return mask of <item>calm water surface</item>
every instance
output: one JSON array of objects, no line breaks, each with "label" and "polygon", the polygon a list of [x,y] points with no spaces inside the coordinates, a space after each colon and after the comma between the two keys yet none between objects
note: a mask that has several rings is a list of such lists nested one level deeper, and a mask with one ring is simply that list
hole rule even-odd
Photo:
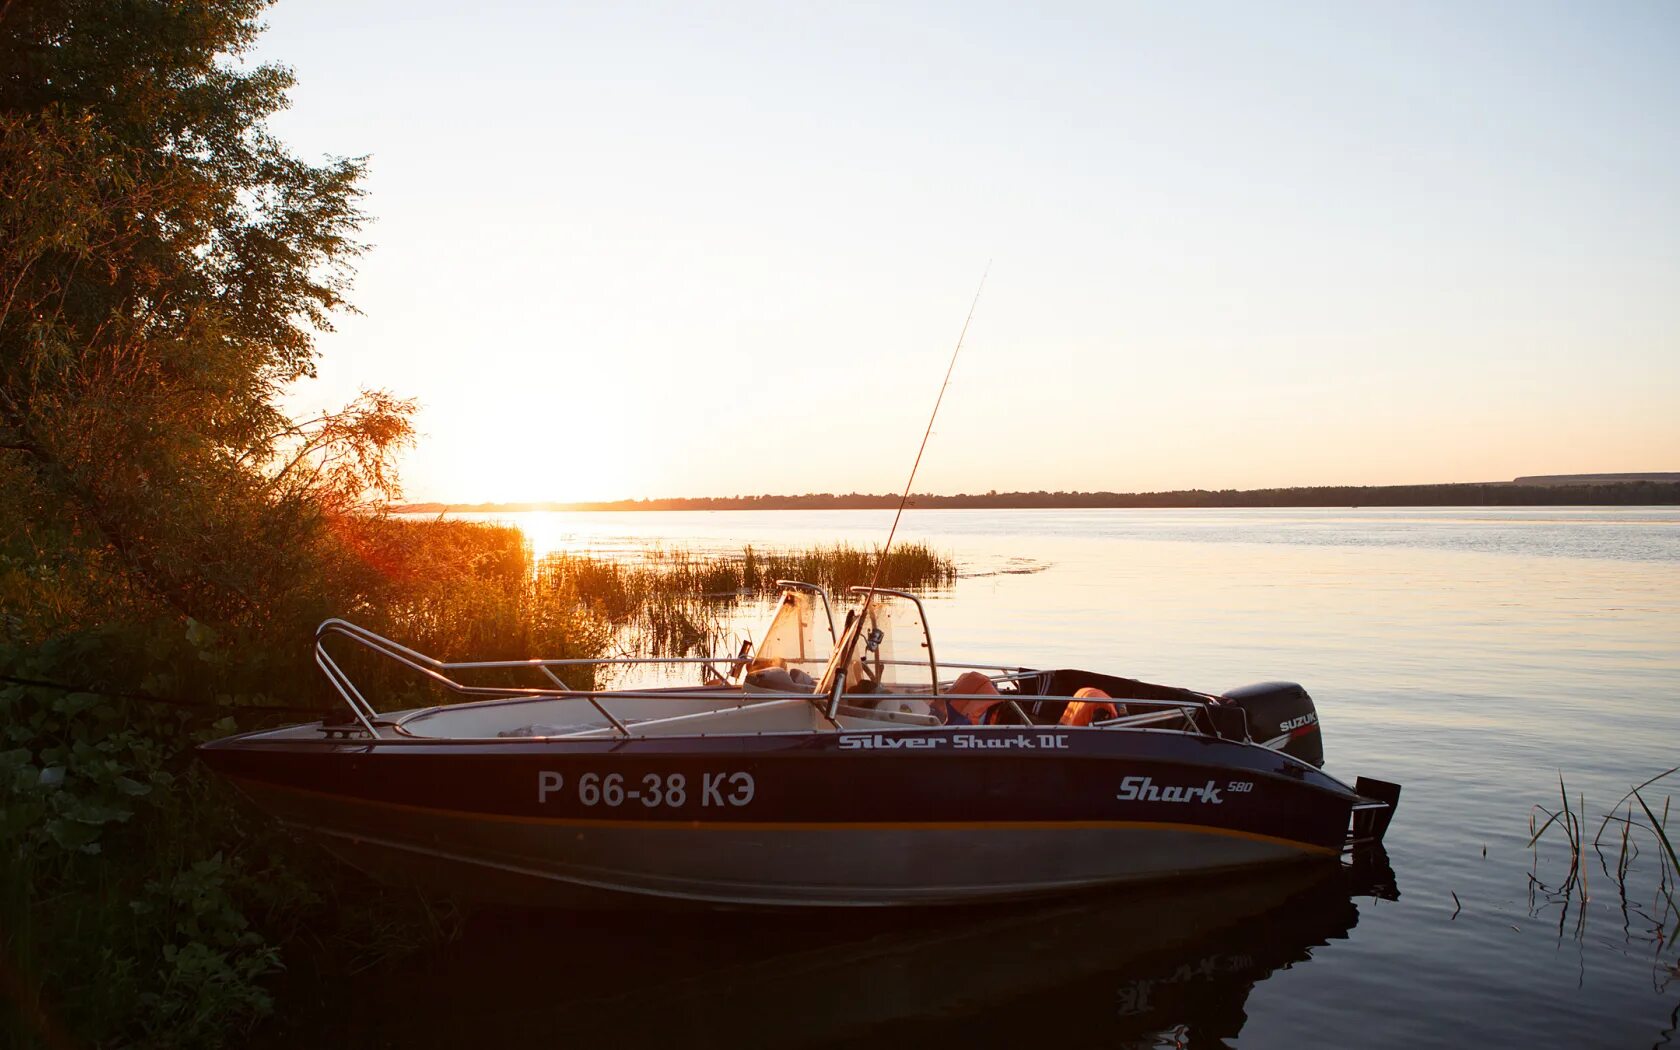
[{"label": "calm water surface", "polygon": [[[1528,850],[1530,806],[1556,803],[1559,772],[1595,819],[1634,784],[1680,761],[1680,517],[1674,507],[1517,509],[909,512],[900,533],[955,553],[964,576],[928,608],[940,657],[1083,667],[1213,691],[1277,677],[1303,682],[1319,704],[1330,772],[1398,780],[1406,789],[1387,843],[1397,900],[1338,870],[1248,877],[1028,907],[1011,906],[942,915],[810,917],[484,914],[439,955],[360,976],[320,1035],[372,1044],[631,1045],[1013,1044],[1051,1040],[1079,1045],[1657,1046],[1677,1043],[1677,950],[1657,934],[1657,858],[1651,842],[1631,866],[1625,896],[1589,852],[1587,905],[1548,893],[1569,869],[1561,839]],[[653,543],[702,551],[882,539],[889,515],[877,511],[512,515],[538,549],[629,553]],[[1655,800],[1680,792],[1680,775],[1657,786]]]}]

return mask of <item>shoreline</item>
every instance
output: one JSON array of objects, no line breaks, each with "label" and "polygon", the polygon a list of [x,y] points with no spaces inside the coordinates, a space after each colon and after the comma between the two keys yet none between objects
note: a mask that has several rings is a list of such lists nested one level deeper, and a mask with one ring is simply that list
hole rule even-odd
[{"label": "shoreline", "polygon": [[[1632,481],[1586,485],[1521,485],[1510,483],[1243,490],[1186,490],[1156,493],[1069,493],[1031,492],[911,496],[906,507],[925,510],[1122,509],[1265,509],[1390,508],[1680,506],[1680,481]],[[432,501],[395,505],[387,509],[398,514],[455,513],[756,511],[893,510],[898,506],[898,495],[823,494],[796,496],[779,495],[564,502],[449,503]]]}]

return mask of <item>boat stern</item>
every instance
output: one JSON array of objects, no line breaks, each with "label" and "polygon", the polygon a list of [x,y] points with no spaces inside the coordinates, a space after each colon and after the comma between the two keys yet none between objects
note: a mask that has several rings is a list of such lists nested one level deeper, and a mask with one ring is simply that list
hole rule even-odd
[{"label": "boat stern", "polygon": [[1355,781],[1355,792],[1361,797],[1352,807],[1347,843],[1349,850],[1381,844],[1397,807],[1402,788],[1398,784],[1361,776]]}]

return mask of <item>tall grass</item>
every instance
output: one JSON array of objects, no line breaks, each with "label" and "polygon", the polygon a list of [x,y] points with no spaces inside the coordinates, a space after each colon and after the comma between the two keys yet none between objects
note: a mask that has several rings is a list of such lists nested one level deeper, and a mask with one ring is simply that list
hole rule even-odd
[{"label": "tall grass", "polygon": [[[1660,816],[1646,800],[1643,791],[1680,770],[1675,766],[1632,788],[1603,815],[1597,834],[1589,843],[1584,836],[1585,799],[1578,796],[1578,806],[1571,806],[1561,773],[1559,778],[1560,808],[1555,811],[1538,804],[1531,808],[1529,849],[1534,849],[1538,866],[1538,844],[1553,830],[1563,838],[1568,849],[1569,866],[1563,878],[1554,886],[1544,885],[1534,873],[1530,875],[1531,892],[1536,888],[1567,911],[1571,901],[1579,900],[1577,927],[1585,926],[1585,905],[1590,901],[1585,850],[1592,848],[1607,879],[1616,885],[1624,914],[1631,909],[1647,915],[1659,943],[1675,944],[1680,938],[1680,900],[1675,899],[1680,887],[1680,859],[1674,846],[1675,833],[1669,828],[1669,798],[1664,798]],[[1641,853],[1640,841],[1657,845],[1657,871],[1650,912],[1644,911],[1642,894],[1635,890],[1630,897],[1629,878]],[[1604,833],[1614,824],[1619,829],[1607,844]],[[1607,846],[1615,849],[1614,863],[1605,852]],[[1676,919],[1672,934],[1668,930],[1670,918]],[[1546,819],[1539,823],[1535,814],[1544,814]],[[1644,817],[1634,815],[1635,803]]]},{"label": "tall grass", "polygon": [[[794,579],[826,587],[839,598],[847,587],[867,585],[873,578],[878,551],[838,544],[800,549],[763,549],[745,545],[739,553],[700,554],[682,549],[650,548],[631,558],[604,558],[578,553],[554,553],[542,559],[536,570],[535,587],[543,603],[579,607],[613,628],[618,649],[660,656],[710,655],[718,650],[728,625],[743,604],[773,592],[778,579]],[[894,548],[882,569],[881,586],[925,590],[950,587],[956,580],[955,560],[925,545],[910,543]]]},{"label": "tall grass", "polygon": [[[580,594],[609,606],[652,597],[730,597],[771,591],[778,579],[792,579],[816,584],[836,593],[872,582],[880,550],[864,549],[842,543],[794,549],[766,549],[745,545],[739,553],[700,554],[685,549],[647,548],[635,559],[605,559],[589,555],[563,552],[546,556],[539,567],[539,574],[574,585]],[[908,543],[895,546],[882,567],[881,586],[925,590],[948,588],[956,581],[955,561],[924,544]]]}]

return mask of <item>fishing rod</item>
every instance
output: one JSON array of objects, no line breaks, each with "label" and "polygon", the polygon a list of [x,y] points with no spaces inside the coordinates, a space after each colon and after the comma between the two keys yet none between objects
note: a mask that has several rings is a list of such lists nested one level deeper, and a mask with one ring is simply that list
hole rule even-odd
[{"label": "fishing rod", "polygon": [[870,583],[859,611],[857,630],[849,631],[843,640],[844,651],[832,665],[836,670],[828,705],[828,717],[833,721],[846,686],[847,671],[858,639],[862,633],[862,623],[873,604],[898,526],[912,490],[913,483],[929,441],[931,433],[989,272],[988,261],[955,345],[919,447],[911,468],[886,541],[878,554]]}]

